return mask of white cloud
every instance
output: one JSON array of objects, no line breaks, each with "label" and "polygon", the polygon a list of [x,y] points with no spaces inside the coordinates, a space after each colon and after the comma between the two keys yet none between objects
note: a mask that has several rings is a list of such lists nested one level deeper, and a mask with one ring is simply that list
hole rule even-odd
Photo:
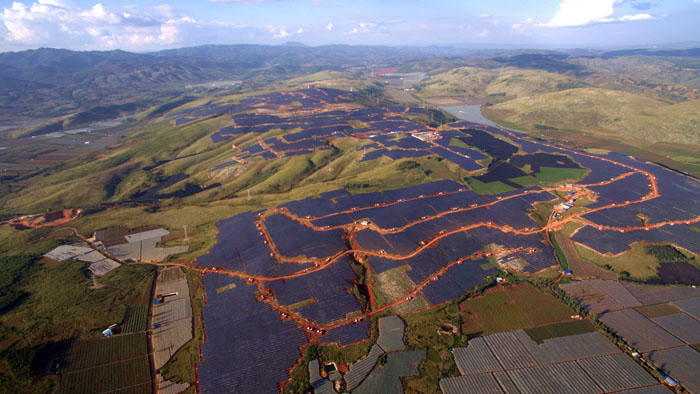
[{"label": "white cloud", "polygon": [[286,30],[285,28],[280,28],[278,32],[273,35],[273,37],[278,39],[281,38],[285,38],[289,36],[289,34]]},{"label": "white cloud", "polygon": [[84,11],[80,14],[88,23],[101,23],[116,24],[120,22],[121,18],[117,15],[111,12],[107,12],[101,3],[99,3],[94,5],[91,9]]},{"label": "white cloud", "polygon": [[487,37],[490,33],[491,32],[487,29],[484,29],[478,33],[473,36],[476,38],[483,38]]},{"label": "white cloud", "polygon": [[[615,6],[624,2],[626,0],[562,0],[560,4],[560,8],[557,14],[547,23],[540,24],[540,26],[557,27],[578,26],[582,26],[594,23],[602,23],[618,21],[622,22],[654,19],[653,16],[647,13],[640,13],[633,15],[625,15],[617,18],[613,16],[615,10]],[[513,29],[520,28],[521,24],[515,24]]]},{"label": "white cloud", "polygon": [[329,21],[327,25],[327,30],[331,31],[332,30],[334,26],[332,22]]},{"label": "white cloud", "polygon": [[652,19],[652,15],[644,13],[638,13],[640,14],[632,15],[626,15],[619,18],[620,21],[630,21],[645,20]]},{"label": "white cloud", "polygon": [[132,7],[108,7],[99,2],[85,8],[64,5],[56,0],[38,0],[28,5],[15,1],[10,8],[4,8],[0,14],[0,39],[6,46],[23,47],[48,46],[69,47],[77,49],[108,49],[116,47],[130,49],[138,49],[155,48],[181,42],[186,35],[182,30],[200,23],[191,17],[179,15],[169,5],[161,5],[153,8],[139,9]]},{"label": "white cloud", "polygon": [[479,15],[479,18],[488,18],[489,16],[489,14],[485,13],[483,13]]},{"label": "white cloud", "polygon": [[533,21],[533,19],[531,18],[527,18],[527,19],[520,23],[516,23],[511,25],[512,30],[522,30],[531,25],[532,25]]},{"label": "white cloud", "polygon": [[304,32],[303,28],[298,28],[297,30],[297,34],[303,34]]},{"label": "white cloud", "polygon": [[614,5],[621,2],[623,0],[563,0],[560,4],[560,8],[556,15],[548,22],[542,25],[552,27],[580,26],[598,22],[608,22],[615,19],[610,18],[614,11]]}]

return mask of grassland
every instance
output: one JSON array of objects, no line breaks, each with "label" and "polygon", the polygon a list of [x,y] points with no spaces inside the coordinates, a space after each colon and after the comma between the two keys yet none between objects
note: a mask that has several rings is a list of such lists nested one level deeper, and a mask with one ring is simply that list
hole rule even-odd
[{"label": "grassland", "polygon": [[153,269],[147,266],[124,266],[99,279],[100,288],[93,289],[84,263],[67,260],[60,263],[39,257],[57,244],[55,239],[46,239],[33,243],[26,243],[33,238],[16,237],[25,243],[12,244],[21,248],[5,255],[21,258],[27,265],[20,276],[15,275],[17,289],[21,296],[3,309],[0,318],[0,371],[0,386],[14,388],[16,392],[50,392],[58,385],[55,377],[48,376],[32,377],[29,366],[37,353],[44,352],[48,344],[74,339],[98,338],[101,331],[112,323],[121,322],[128,305],[144,305],[148,303],[153,276]]},{"label": "grassland", "polygon": [[539,70],[526,70],[509,67],[490,69],[486,69],[474,67],[459,67],[433,76],[417,85],[417,96],[422,97],[438,97],[451,96],[480,97],[493,102],[497,102],[520,97],[525,97],[575,87],[582,87],[587,85],[573,78],[558,74]]},{"label": "grassland", "polygon": [[499,181],[487,182],[483,182],[473,177],[467,177],[466,181],[470,187],[473,191],[479,194],[498,194],[514,190],[514,188],[504,183]]},{"label": "grassland", "polygon": [[659,265],[658,260],[653,256],[646,254],[643,243],[634,243],[628,251],[616,256],[608,255],[602,255],[578,243],[574,243],[574,247],[578,255],[582,258],[620,274],[626,273],[633,278],[641,279],[645,279],[656,276]]},{"label": "grassland", "polygon": [[517,99],[490,107],[484,111],[490,118],[501,119],[530,128],[539,125],[550,127],[588,131],[592,133],[601,132],[615,133],[625,138],[639,138],[653,143],[660,141],[690,144],[700,144],[700,138],[695,131],[700,118],[697,101],[674,103],[631,93],[597,88],[580,88],[548,93],[525,99]]},{"label": "grassland", "polygon": [[561,182],[567,180],[576,180],[581,178],[588,170],[584,169],[574,168],[562,168],[544,167],[540,167],[540,172],[535,174],[536,178],[546,183],[554,183]]}]

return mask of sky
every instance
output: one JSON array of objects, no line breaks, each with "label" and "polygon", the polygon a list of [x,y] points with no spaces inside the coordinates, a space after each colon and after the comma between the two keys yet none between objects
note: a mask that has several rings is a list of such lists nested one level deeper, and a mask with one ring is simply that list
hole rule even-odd
[{"label": "sky", "polygon": [[0,52],[49,47],[77,50],[108,50],[119,49],[139,52],[209,44],[254,44],[277,45],[292,41],[314,46],[332,44],[411,46],[437,45],[482,48],[614,48],[700,42],[700,0],[359,0],[141,0],[137,2],[133,0],[58,0],[12,1],[0,0]]}]

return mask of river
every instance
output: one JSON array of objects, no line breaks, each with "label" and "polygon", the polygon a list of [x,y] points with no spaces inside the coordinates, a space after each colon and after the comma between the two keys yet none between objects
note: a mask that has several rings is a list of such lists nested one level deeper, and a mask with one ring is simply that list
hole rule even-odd
[{"label": "river", "polygon": [[502,128],[517,133],[524,133],[521,131],[504,127],[484,117],[481,111],[482,104],[472,104],[466,105],[450,106],[441,106],[440,108],[449,113],[462,120],[478,123],[490,126]]}]

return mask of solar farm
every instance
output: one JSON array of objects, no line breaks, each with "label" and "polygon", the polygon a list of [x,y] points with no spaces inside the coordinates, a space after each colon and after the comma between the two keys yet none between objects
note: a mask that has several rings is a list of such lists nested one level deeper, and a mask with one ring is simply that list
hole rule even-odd
[{"label": "solar farm", "polygon": [[[163,121],[178,125],[213,116],[230,116],[230,124],[211,134],[212,143],[225,143],[245,135],[244,145],[232,145],[234,157],[211,170],[337,149],[334,140],[349,137],[358,142],[359,162],[382,160],[405,161],[428,157],[446,161],[459,177],[363,193],[347,188],[319,194],[256,211],[245,212],[217,222],[217,243],[194,263],[203,275],[206,295],[204,322],[206,336],[197,370],[201,393],[231,392],[252,393],[281,391],[308,344],[336,344],[342,348],[369,339],[372,318],[388,314],[398,306],[422,299],[426,307],[448,303],[479,287],[491,283],[502,270],[531,276],[561,265],[547,235],[574,223],[576,227],[569,240],[602,256],[623,254],[635,243],[671,243],[687,253],[699,255],[700,181],[649,162],[617,153],[595,154],[547,144],[495,127],[458,120],[435,129],[413,119],[424,109],[396,106],[357,108],[355,93],[333,89],[312,88],[247,97],[234,104],[210,104],[169,113]],[[565,356],[555,365],[529,356],[520,367],[491,362],[495,369],[440,382],[444,392],[451,392],[477,378],[487,387],[504,378],[526,393],[535,382],[510,368],[524,368],[548,376],[564,372],[595,392],[653,386],[655,381],[638,370],[610,343],[605,352]],[[584,297],[583,303],[594,312],[633,308],[643,304],[635,297],[613,289],[616,285],[591,281],[591,288],[608,297]],[[614,386],[608,377],[593,380],[583,371],[609,365],[629,375],[623,386]],[[387,300],[374,278],[388,271],[400,274],[400,292]],[[648,322],[669,327],[681,324],[673,319]],[[682,339],[669,339],[661,345],[682,346]],[[694,340],[696,333],[677,334]],[[532,214],[545,207],[545,217]],[[577,359],[595,357],[585,362]]]}]

